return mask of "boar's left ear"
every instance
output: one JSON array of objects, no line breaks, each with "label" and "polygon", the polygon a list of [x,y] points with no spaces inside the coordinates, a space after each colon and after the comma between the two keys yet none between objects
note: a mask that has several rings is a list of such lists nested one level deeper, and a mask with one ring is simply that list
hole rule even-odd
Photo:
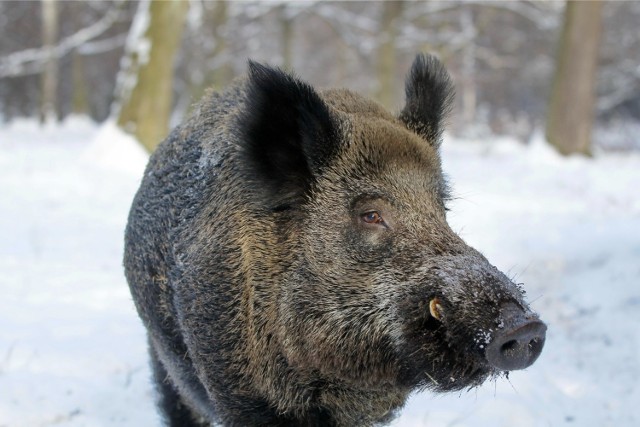
[{"label": "boar's left ear", "polygon": [[406,104],[401,113],[399,118],[411,130],[421,136],[431,144],[438,145],[440,141],[440,137],[444,126],[443,122],[450,111],[454,95],[454,87],[448,72],[440,61],[435,56],[418,54],[405,81]]},{"label": "boar's left ear", "polygon": [[245,108],[240,119],[240,124],[244,137],[242,142],[245,159],[249,166],[249,173],[260,186],[266,186],[268,200],[272,209],[284,209],[301,200],[309,189],[320,172],[328,163],[338,148],[337,128],[327,106],[311,86],[291,75],[280,70],[249,61],[249,78]]}]

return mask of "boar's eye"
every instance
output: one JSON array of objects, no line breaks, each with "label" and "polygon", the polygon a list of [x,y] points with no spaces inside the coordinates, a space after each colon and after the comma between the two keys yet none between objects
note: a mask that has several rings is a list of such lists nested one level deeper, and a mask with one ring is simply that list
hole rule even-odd
[{"label": "boar's eye", "polygon": [[386,226],[386,224],[384,220],[380,214],[376,211],[372,211],[362,214],[361,217],[362,221],[368,224],[372,224]]}]

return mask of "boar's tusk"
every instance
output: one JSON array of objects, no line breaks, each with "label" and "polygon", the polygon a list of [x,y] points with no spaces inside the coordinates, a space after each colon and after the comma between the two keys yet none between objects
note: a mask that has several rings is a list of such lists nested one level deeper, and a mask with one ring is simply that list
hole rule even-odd
[{"label": "boar's tusk", "polygon": [[440,304],[440,300],[437,298],[435,298],[430,301],[429,305],[429,309],[431,316],[435,318],[437,320],[441,320],[442,316],[442,305]]}]

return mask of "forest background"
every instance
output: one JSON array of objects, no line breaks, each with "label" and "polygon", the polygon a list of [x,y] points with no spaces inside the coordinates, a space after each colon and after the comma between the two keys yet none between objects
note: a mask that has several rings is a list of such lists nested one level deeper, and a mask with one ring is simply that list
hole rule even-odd
[{"label": "forest background", "polygon": [[315,86],[344,86],[372,96],[396,112],[403,105],[403,78],[416,52],[430,52],[439,56],[453,75],[458,94],[449,132],[456,136],[509,135],[526,144],[538,129],[563,153],[608,150],[637,150],[640,114],[640,31],[640,2],[432,1],[366,1],[244,2],[187,0],[167,1],[139,1],[103,0],[87,2],[42,0],[44,1],[0,1],[0,121],[7,122],[17,117],[39,117],[43,120],[60,120],[74,113],[87,115],[99,123],[112,116],[151,150],[178,123],[209,86],[219,90],[245,71],[248,58],[294,70]]}]

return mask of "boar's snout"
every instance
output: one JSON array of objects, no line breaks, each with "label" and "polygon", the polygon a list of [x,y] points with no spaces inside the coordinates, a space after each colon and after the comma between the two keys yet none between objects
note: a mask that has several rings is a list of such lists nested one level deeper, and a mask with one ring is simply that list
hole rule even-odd
[{"label": "boar's snout", "polygon": [[507,371],[523,369],[533,364],[540,354],[544,345],[547,326],[541,321],[528,315],[520,308],[513,303],[503,304],[500,311],[503,327],[495,332],[492,342],[486,348],[486,358],[490,365],[498,369]]}]

